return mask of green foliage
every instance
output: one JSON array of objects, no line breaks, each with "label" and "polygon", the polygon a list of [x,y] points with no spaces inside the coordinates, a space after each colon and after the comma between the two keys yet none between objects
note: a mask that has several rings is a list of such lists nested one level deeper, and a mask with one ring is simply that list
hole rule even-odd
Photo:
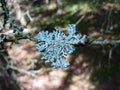
[{"label": "green foliage", "polygon": [[[112,80],[112,79],[115,75],[116,67],[113,65],[106,65],[106,66],[99,68],[99,66],[97,66],[94,68],[93,75],[93,81],[95,81],[99,80],[101,84],[104,83],[108,82],[108,81]],[[101,74],[102,74],[102,75],[101,76]]]}]

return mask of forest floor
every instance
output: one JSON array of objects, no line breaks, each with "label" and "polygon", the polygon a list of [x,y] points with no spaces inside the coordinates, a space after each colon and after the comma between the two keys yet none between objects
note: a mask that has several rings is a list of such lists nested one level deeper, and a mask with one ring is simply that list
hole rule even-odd
[{"label": "forest floor", "polygon": [[[109,52],[108,48],[102,47],[95,47],[85,46],[81,48],[77,47],[77,50],[71,55],[67,56],[67,60],[70,61],[70,66],[67,68],[63,70],[59,69],[52,69],[49,64],[43,62],[40,58],[40,53],[36,51],[35,44],[34,42],[27,40],[20,40],[20,43],[16,45],[16,44],[11,47],[8,51],[9,55],[12,60],[12,65],[15,66],[17,75],[18,82],[20,86],[21,90],[120,90],[120,65],[119,61],[120,55],[120,46],[116,47],[114,51],[113,52],[112,58],[109,62],[108,58],[108,54]],[[36,3],[31,8],[31,5],[32,4],[28,5],[30,2],[25,1],[27,2],[23,4],[22,9],[26,9],[26,5],[30,6],[30,13],[33,20],[34,21],[30,23],[30,29],[31,27],[35,35],[39,30],[49,30],[53,29],[54,26],[58,26],[63,27],[69,24],[70,23],[75,23],[79,21],[81,19],[82,13],[89,13],[92,9],[88,6],[91,4],[87,3],[83,4],[79,3],[74,4],[76,3],[69,2],[65,9],[66,11],[62,12],[61,9],[57,11],[56,4],[44,5],[37,3],[39,7],[37,7]],[[85,18],[77,27],[78,32],[85,33],[85,35],[87,31],[88,36],[97,37],[100,35],[101,26],[97,25],[97,29],[95,26],[98,22],[91,22],[97,19],[100,24],[104,22],[100,20],[104,18],[104,12],[100,10],[96,12],[95,16],[91,15]],[[84,7],[82,11],[80,13],[79,7],[78,9],[79,6]],[[105,4],[107,5],[102,8],[107,8],[112,4]],[[106,38],[110,38],[112,37],[108,35],[104,37]],[[72,12],[74,11],[79,11],[77,12]],[[33,28],[37,29],[35,30],[35,32]],[[118,9],[120,8],[119,6]],[[99,16],[100,18],[97,17]],[[116,36],[119,38],[117,35]]]},{"label": "forest floor", "polygon": [[[23,72],[19,71],[17,74],[18,81],[20,85],[21,89],[22,90],[94,90],[95,86],[92,84],[91,83],[89,79],[90,77],[89,73],[84,73],[76,75],[77,74],[73,74],[71,78],[67,80],[67,75],[72,67],[73,66],[68,67],[68,69],[66,70],[57,69],[53,69],[45,64],[45,67],[40,59],[40,54],[36,51],[35,47],[35,43],[34,43],[30,41],[26,41],[22,40],[19,45],[14,45],[12,49],[8,49],[9,54],[12,59],[13,59],[12,62],[16,65],[18,69],[26,71],[27,72]],[[35,77],[30,74],[25,73],[31,71],[29,70],[33,70],[37,67],[39,69],[34,71],[38,71],[38,72]],[[82,62],[82,60],[83,58],[81,54],[77,59],[77,60]],[[40,64],[38,64],[42,66],[37,66],[36,65],[36,61],[37,59],[40,60]],[[79,68],[77,72],[80,72],[80,68]],[[84,67],[87,65],[85,64],[82,66]],[[66,78],[66,82],[65,80]]]},{"label": "forest floor", "polygon": [[[94,79],[91,79],[94,67],[91,61],[88,63],[89,62],[84,62],[84,55],[82,54],[76,55],[76,57],[75,57],[71,55],[67,57],[68,60],[72,62],[73,60],[74,64],[70,65],[67,69],[61,70],[63,69],[52,69],[49,64],[45,64],[40,58],[40,53],[37,52],[35,47],[35,43],[30,41],[22,40],[21,39],[20,44],[16,45],[15,45],[10,49],[8,49],[8,52],[10,56],[12,59],[12,65],[17,67],[18,70],[16,70],[17,72],[17,78],[20,85],[21,90],[120,90],[119,88],[120,82],[120,71],[118,67],[119,72],[118,70],[112,78],[106,82],[102,77],[104,77],[104,73],[108,73],[107,78],[110,74],[109,75],[108,71],[105,71],[103,74],[100,69],[98,72],[99,75],[97,81],[94,82]],[[99,80],[103,82],[100,86]],[[97,74],[96,74],[92,77],[95,78],[96,78]]]}]

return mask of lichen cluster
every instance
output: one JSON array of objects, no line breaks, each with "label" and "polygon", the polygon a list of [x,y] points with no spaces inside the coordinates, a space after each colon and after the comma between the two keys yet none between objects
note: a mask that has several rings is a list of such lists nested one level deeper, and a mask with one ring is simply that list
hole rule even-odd
[{"label": "lichen cluster", "polygon": [[68,29],[68,35],[65,35],[63,32],[56,28],[55,29],[52,33],[50,33],[47,31],[42,31],[38,33],[36,43],[36,49],[41,52],[42,58],[40,58],[46,62],[50,62],[52,67],[55,68],[60,68],[64,69],[65,67],[69,66],[69,62],[66,60],[65,56],[68,54],[72,54],[75,50],[74,44],[82,43],[83,44],[85,43],[86,35],[76,34],[76,26],[73,24],[69,24]]}]

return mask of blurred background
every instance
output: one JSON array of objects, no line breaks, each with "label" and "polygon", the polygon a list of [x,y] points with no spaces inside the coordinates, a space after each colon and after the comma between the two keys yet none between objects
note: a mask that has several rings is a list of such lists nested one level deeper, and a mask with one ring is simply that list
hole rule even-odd
[{"label": "blurred background", "polygon": [[[50,67],[50,64],[44,63],[40,58],[40,53],[36,50],[35,46],[35,42],[28,40],[19,40],[19,44],[15,44],[11,47],[7,49],[7,51],[11,59],[12,67],[15,71],[13,74],[16,79],[17,80],[21,90],[120,90],[120,44],[105,44],[101,43],[100,45],[92,45],[88,44],[83,46],[76,46],[76,51],[72,54],[66,57],[70,64],[69,68],[63,69],[54,69]],[[37,34],[42,30],[46,30],[51,31],[53,30],[56,25],[60,30],[67,30],[68,24],[76,24],[77,32],[88,35],[88,37],[92,37],[92,40],[96,40],[100,41],[107,40],[105,41],[116,40],[120,40],[120,0],[7,0],[10,6],[10,12],[11,16],[15,19],[18,24],[22,26],[26,26],[25,33],[32,33],[35,39]],[[7,42],[6,45],[10,45]]]}]

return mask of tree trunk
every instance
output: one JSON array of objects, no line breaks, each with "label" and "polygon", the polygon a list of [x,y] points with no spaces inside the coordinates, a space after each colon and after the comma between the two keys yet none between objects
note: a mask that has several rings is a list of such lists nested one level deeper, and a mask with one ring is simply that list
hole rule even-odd
[{"label": "tree trunk", "polygon": [[14,71],[6,69],[7,68],[7,64],[9,63],[7,63],[5,58],[8,57],[8,53],[5,51],[1,53],[0,51],[0,90],[20,90],[19,86],[16,82],[16,81],[12,75],[11,73]]}]

